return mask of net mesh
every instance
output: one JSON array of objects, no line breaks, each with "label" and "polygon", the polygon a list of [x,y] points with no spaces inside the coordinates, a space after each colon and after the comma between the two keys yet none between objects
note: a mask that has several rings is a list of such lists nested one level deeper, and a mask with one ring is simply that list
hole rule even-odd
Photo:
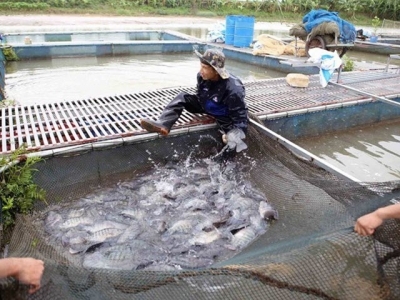
[{"label": "net mesh", "polygon": [[384,33],[391,34],[398,34],[398,30],[400,29],[400,21],[397,21],[385,19],[382,22],[381,30],[382,28],[384,32]]},{"label": "net mesh", "polygon": [[[34,219],[47,207],[39,202],[31,215],[18,216],[15,227],[9,236],[1,237],[10,257],[28,256],[43,259],[45,266],[41,290],[29,296],[27,287],[10,278],[1,280],[1,299],[398,299],[400,295],[399,286],[399,222],[395,220],[386,221],[376,232],[373,238],[357,236],[352,230],[356,218],[379,207],[388,205],[400,195],[400,182],[370,183],[359,183],[344,181],[306,161],[299,159],[276,141],[270,139],[255,127],[250,127],[247,139],[248,150],[233,158],[240,166],[240,175],[265,195],[279,212],[279,220],[272,222],[265,233],[240,252],[204,268],[188,268],[174,271],[118,270],[84,268],[72,262],[56,247],[48,243],[44,234],[35,224]],[[48,204],[72,202],[94,191],[115,186],[118,182],[150,172],[157,166],[171,163],[176,164],[191,157],[200,160],[215,154],[222,146],[216,129],[112,148],[50,158],[38,164],[35,182],[47,192]]]}]

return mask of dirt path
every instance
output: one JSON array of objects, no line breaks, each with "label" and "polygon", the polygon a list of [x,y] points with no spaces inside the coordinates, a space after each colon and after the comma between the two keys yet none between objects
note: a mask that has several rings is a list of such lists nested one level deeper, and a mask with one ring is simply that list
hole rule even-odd
[{"label": "dirt path", "polygon": [[[132,17],[126,16],[111,16],[91,15],[87,14],[83,15],[0,15],[0,32],[6,33],[21,32],[26,31],[30,32],[35,31],[47,31],[88,30],[94,29],[99,30],[111,30],[116,29],[123,30],[147,28],[153,27],[159,29],[181,26],[190,27],[208,27],[220,22],[225,22],[225,17],[219,17],[214,18],[206,17],[180,16],[136,16]],[[265,29],[281,31],[288,31],[295,23],[275,22],[256,22],[255,29]],[[396,33],[400,34],[400,29],[380,29],[380,33]],[[364,30],[372,30],[367,25]]]},{"label": "dirt path", "polygon": [[[119,30],[149,27],[162,27],[166,28],[175,26],[196,27],[208,27],[220,22],[225,22],[225,18],[190,17],[172,16],[154,17],[145,16],[141,17],[111,16],[85,15],[0,15],[0,32],[9,33],[27,31],[46,31],[80,29],[121,29]],[[266,28],[281,30],[288,30],[294,24],[275,22],[256,22],[255,26],[261,29]]]},{"label": "dirt path", "polygon": [[214,18],[184,17],[169,16],[163,17],[141,17],[111,16],[83,15],[0,15],[1,22],[1,26],[38,26],[61,25],[118,25],[116,24],[125,25],[140,25],[163,24],[168,24],[172,23],[177,24],[206,24],[224,19]]}]

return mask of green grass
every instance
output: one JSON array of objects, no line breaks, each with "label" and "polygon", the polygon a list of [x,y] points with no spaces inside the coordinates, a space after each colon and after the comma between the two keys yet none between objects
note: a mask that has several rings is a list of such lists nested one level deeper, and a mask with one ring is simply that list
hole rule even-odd
[{"label": "green grass", "polygon": [[[104,5],[93,8],[49,8],[42,10],[16,10],[6,11],[2,10],[2,13],[8,15],[33,14],[67,14],[92,15],[115,16],[192,16],[210,18],[223,18],[227,15],[251,15],[255,17],[257,22],[276,22],[301,23],[304,14],[300,13],[281,11],[265,12],[267,11],[256,11],[245,8],[241,9],[237,8],[221,7],[217,9],[203,10],[205,9],[192,9],[188,7],[176,7],[172,8],[162,7],[154,7],[142,5],[133,7],[122,8],[114,7],[108,5]],[[340,13],[340,17],[358,26],[371,26],[371,19],[369,15],[358,14],[356,18],[352,14]]]}]

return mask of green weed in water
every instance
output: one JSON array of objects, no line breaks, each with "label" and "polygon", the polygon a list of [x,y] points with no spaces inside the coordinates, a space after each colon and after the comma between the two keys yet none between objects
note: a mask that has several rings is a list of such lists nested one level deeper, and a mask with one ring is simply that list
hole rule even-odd
[{"label": "green weed in water", "polygon": [[16,213],[27,214],[32,210],[35,201],[45,201],[45,191],[36,185],[33,181],[33,173],[38,171],[32,167],[36,163],[42,160],[40,157],[30,157],[26,156],[27,152],[24,146],[16,150],[10,155],[0,157],[0,196],[2,207],[1,215],[4,228],[11,226],[14,224]]},{"label": "green weed in water", "polygon": [[343,67],[343,71],[353,71],[354,69],[354,63],[347,55],[343,55],[342,60],[344,65]]},{"label": "green weed in water", "polygon": [[18,61],[19,59],[19,58],[11,46],[7,46],[1,46],[0,48],[3,53],[4,57],[5,57],[6,61]]}]

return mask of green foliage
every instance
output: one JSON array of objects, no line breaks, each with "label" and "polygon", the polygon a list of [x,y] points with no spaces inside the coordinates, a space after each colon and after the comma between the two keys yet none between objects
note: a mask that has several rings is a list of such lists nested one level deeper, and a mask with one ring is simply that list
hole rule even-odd
[{"label": "green foliage", "polygon": [[216,17],[217,15],[217,13],[212,11],[199,11],[195,14],[198,16],[205,17]]},{"label": "green foliage", "polygon": [[361,12],[360,11],[362,8],[362,1],[358,0],[339,0],[337,3],[337,7],[342,11],[348,13],[346,14],[351,16],[351,19],[355,20],[357,12]]},{"label": "green foliage", "polygon": [[28,157],[25,155],[27,152],[25,147],[21,147],[8,156],[0,157],[0,169],[3,170],[0,174],[0,197],[2,205],[2,221],[5,228],[13,225],[14,223],[15,217],[17,213],[25,214],[29,213],[37,200],[45,202],[45,191],[33,183],[33,173],[38,170],[33,169],[33,165],[42,159],[38,157]]},{"label": "green foliage", "polygon": [[51,7],[50,6],[50,5],[46,3],[36,3],[18,2],[14,2],[10,1],[8,2],[4,2],[0,3],[0,10],[20,11],[36,11],[45,10]]},{"label": "green foliage", "polygon": [[341,18],[356,21],[360,25],[370,25],[372,16],[378,16],[382,19],[400,20],[400,5],[399,0],[288,0],[281,1],[277,0],[180,0],[21,0],[8,0],[0,3],[0,10],[8,12],[18,11],[35,12],[41,13],[46,12],[68,14],[66,13],[121,15],[177,15],[200,15],[208,16],[205,12],[219,16],[239,14],[254,16],[259,21],[301,22],[303,16],[312,9],[326,9],[334,12],[338,12]]},{"label": "green foliage", "polygon": [[4,56],[7,62],[8,61],[18,61],[19,59],[19,58],[11,46],[7,46],[8,45],[4,46],[0,46],[0,50],[2,51]]},{"label": "green foliage", "polygon": [[35,238],[35,239],[32,240],[31,244],[32,248],[36,248],[38,244],[39,240]]},{"label": "green foliage", "polygon": [[15,101],[16,100],[8,99],[4,99],[0,101],[0,108],[4,108],[10,106],[14,106],[16,104]]},{"label": "green foliage", "polygon": [[379,27],[381,26],[381,21],[379,17],[376,16],[372,19],[371,24],[373,28],[374,34],[376,35],[378,28]]},{"label": "green foliage", "polygon": [[343,71],[353,71],[354,69],[354,63],[347,55],[343,55],[342,59],[344,67],[343,65]]}]

